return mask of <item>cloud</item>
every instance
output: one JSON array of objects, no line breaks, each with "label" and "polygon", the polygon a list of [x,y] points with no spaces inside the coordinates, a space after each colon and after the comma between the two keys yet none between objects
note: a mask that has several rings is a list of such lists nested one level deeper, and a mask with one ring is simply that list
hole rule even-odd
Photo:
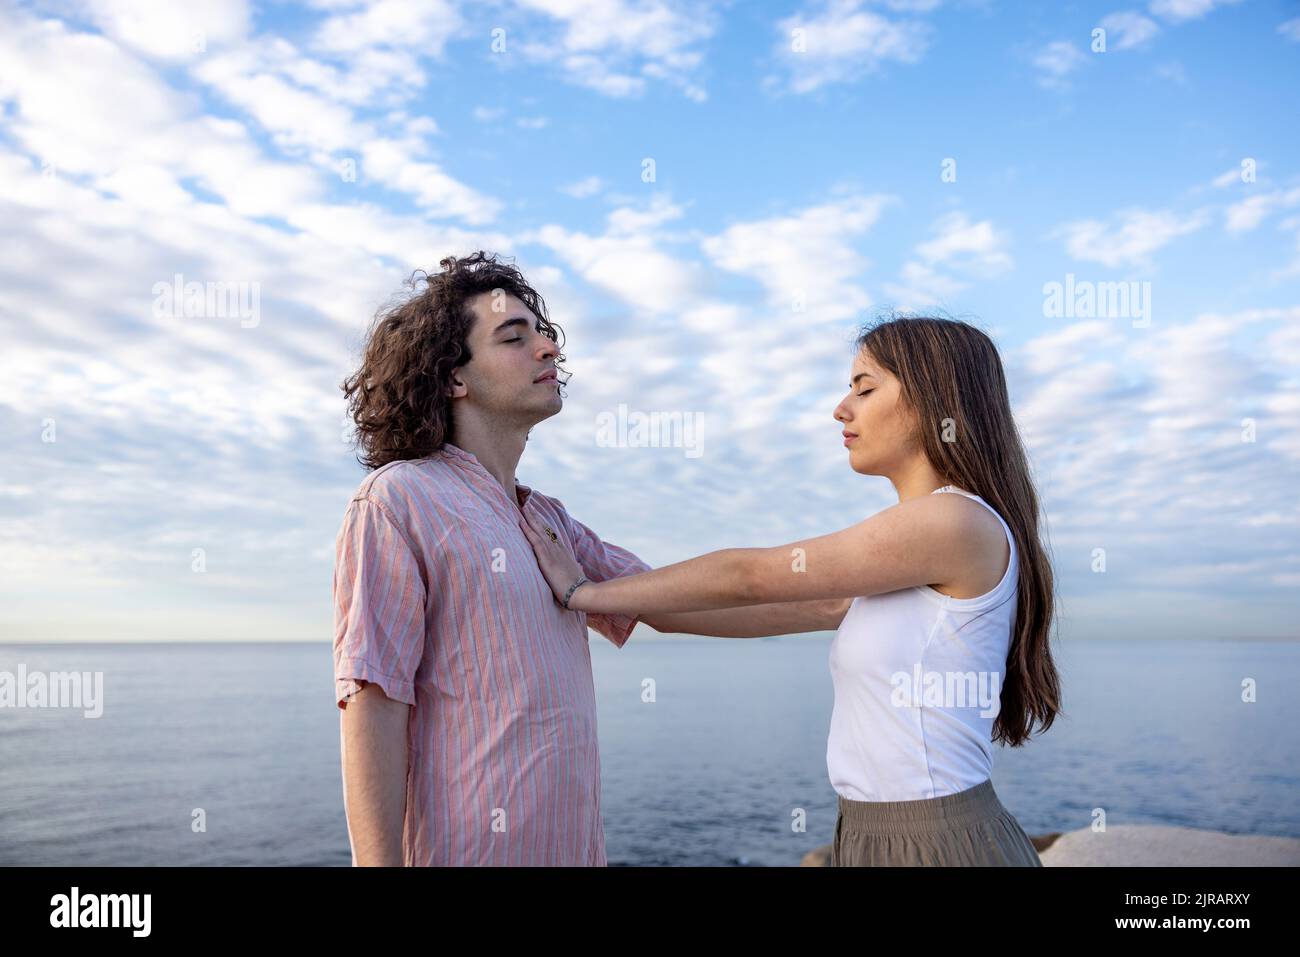
[{"label": "cloud", "polygon": [[549,248],[585,281],[612,295],[635,315],[675,312],[697,300],[703,281],[703,273],[698,265],[679,258],[660,248],[666,237],[658,228],[684,215],[684,208],[662,194],[657,194],[643,207],[619,207],[609,214],[605,233],[594,235],[556,225],[547,225],[524,234],[521,241]]},{"label": "cloud", "polygon": [[[353,367],[366,324],[417,266],[434,270],[442,256],[484,248],[515,256],[566,331],[574,376],[564,414],[534,431],[519,477],[567,501],[584,521],[660,563],[714,547],[774,544],[837,528],[893,502],[889,483],[847,469],[831,412],[846,392],[854,330],[880,293],[959,296],[977,282],[1008,275],[994,292],[1026,288],[1010,237],[1042,222],[1043,208],[1010,200],[995,216],[949,210],[901,247],[891,228],[902,209],[929,209],[930,193],[856,186],[798,206],[799,179],[779,155],[751,164],[720,189],[691,169],[673,190],[611,196],[625,137],[652,130],[657,102],[613,104],[551,82],[556,77],[631,96],[657,90],[677,102],[703,90],[720,21],[691,3],[456,7],[457,16],[403,30],[401,5],[321,0],[289,13],[275,5],[150,5],[155,18],[133,23],[127,6],[76,6],[64,21],[14,5],[0,9],[0,320],[10,332],[0,356],[0,421],[8,451],[0,475],[0,574],[5,578],[3,632],[22,637],[317,638],[328,634],[328,570],[341,507],[359,480],[338,384]],[[1183,277],[1193,294],[1248,295],[1260,308],[1186,315],[1165,311],[1148,330],[1103,320],[1064,324],[1019,316],[999,343],[1047,512],[1061,581],[1075,606],[1145,609],[1138,632],[1165,622],[1144,595],[1215,612],[1191,623],[1205,631],[1249,626],[1281,633],[1291,621],[1268,620],[1300,579],[1292,476],[1300,459],[1300,313],[1281,289],[1245,288],[1208,269]],[[1300,217],[1293,184],[1238,188],[1226,172],[1215,181],[1234,190],[1207,210],[1129,210],[1059,227],[1056,235],[1082,259],[1124,266],[1145,262],[1222,211],[1226,227],[1266,256],[1280,238],[1295,246],[1291,270],[1300,275]],[[619,406],[701,414],[705,457],[689,460],[676,448],[598,448],[594,417]],[[178,274],[188,281],[257,284],[261,319],[254,328],[217,314],[158,315],[153,288]],[[542,136],[520,134],[519,118],[570,116],[594,102],[604,113],[591,141],[553,163]],[[821,88],[906,59],[907,47],[870,46],[864,32],[816,72],[787,74]],[[935,1],[810,5],[812,20],[868,13],[915,33],[924,58]],[[551,43],[546,55],[493,62],[483,50],[492,15],[516,43]],[[753,150],[742,93],[718,87],[741,149]],[[849,150],[826,161],[826,177],[880,175]],[[502,66],[526,98],[483,95]],[[1045,159],[1032,145],[1010,142],[1023,173]],[[1189,161],[1188,178],[1227,164],[1219,153]],[[199,53],[176,38],[206,23]],[[1095,547],[1107,549],[1108,575],[1090,573]],[[192,572],[193,549],[204,549],[208,572]],[[442,100],[445,83],[478,93]],[[356,160],[356,182],[340,177],[343,160]]]},{"label": "cloud", "polygon": [[[201,112],[202,98],[165,78],[147,48],[73,30],[61,22],[1,13],[0,18],[0,105],[7,117],[0,152],[0,318],[24,330],[0,357],[0,417],[22,464],[6,469],[0,506],[7,514],[0,551],[8,583],[58,580],[61,593],[101,597],[106,620],[134,618],[139,632],[176,627],[138,613],[220,601],[223,623],[201,637],[228,637],[235,620],[257,621],[256,605],[313,585],[322,563],[320,516],[338,513],[319,463],[329,462],[339,487],[351,483],[338,387],[361,327],[417,261],[432,268],[443,254],[482,246],[508,251],[508,237],[453,227],[355,202],[331,204],[329,180],[312,163],[315,151],[336,148],[360,125],[345,110],[300,123],[263,103],[262,121],[308,161],[275,159],[240,121]],[[251,327],[217,314],[161,316],[154,311],[155,289],[179,274],[187,282],[240,284],[260,290],[260,321]],[[273,458],[302,512],[290,514],[247,494],[247,480]],[[46,636],[50,609],[19,597],[9,614]],[[210,45],[206,57],[180,65],[199,70],[240,62]],[[190,572],[191,549],[206,548],[211,575]],[[47,495],[21,494],[37,473],[50,478]],[[437,127],[391,115],[386,120],[424,134]],[[396,180],[411,145],[393,147]],[[424,170],[420,188],[448,191]],[[232,68],[220,81],[255,77]],[[264,86],[273,98],[291,87]],[[48,423],[58,440],[41,442]]]},{"label": "cloud", "polygon": [[1300,186],[1284,190],[1274,190],[1254,196],[1230,205],[1225,212],[1225,227],[1229,233],[1247,232],[1257,228],[1262,221],[1276,211],[1293,208],[1300,204]]},{"label": "cloud", "polygon": [[17,112],[9,128],[16,140],[60,176],[110,177],[117,186],[141,180],[123,175],[121,171],[143,165],[156,185],[175,196],[180,183],[190,179],[241,215],[268,216],[321,195],[324,183],[311,168],[266,158],[238,122],[197,114],[193,99],[167,89],[150,67],[138,62],[103,37],[69,33],[58,21],[33,22],[6,24],[0,31],[0,98],[14,100]]},{"label": "cloud", "polygon": [[189,0],[182,4],[159,3],[152,0],[90,0],[82,5],[87,15],[103,32],[126,48],[150,58],[173,61],[192,60],[215,48],[241,41],[246,37],[251,19],[248,3],[243,0]]},{"label": "cloud", "polygon": [[194,67],[193,76],[221,94],[227,101],[243,110],[272,135],[277,145],[286,150],[301,148],[314,152],[320,157],[355,149],[362,140],[374,134],[369,125],[357,123],[352,109],[335,99],[295,84],[286,75],[297,52],[283,43],[265,43],[206,58]]},{"label": "cloud", "polygon": [[1095,548],[1106,549],[1109,569],[1092,581],[1108,594],[1175,585],[1229,587],[1257,594],[1270,588],[1259,567],[1297,569],[1296,555],[1287,543],[1288,527],[1300,517],[1285,476],[1294,469],[1300,449],[1293,423],[1300,384],[1284,372],[1296,347],[1294,331],[1300,308],[1205,314],[1140,330],[1102,321],[1080,322],[1035,338],[1006,354],[1019,425],[1030,449],[1049,512],[1057,563],[1064,568],[1089,568]]},{"label": "cloud", "polygon": [[[799,94],[811,92],[830,84],[849,82],[878,69],[887,62],[918,63],[928,47],[931,29],[927,23],[913,19],[892,19],[868,9],[861,0],[824,0],[818,4],[777,22],[776,56],[788,75],[784,82],[790,91]],[[938,3],[894,3],[886,6],[897,12],[918,14],[932,10]],[[777,83],[776,77],[768,77],[769,88]]]},{"label": "cloud", "polygon": [[[557,66],[567,80],[611,97],[642,96],[651,81],[662,81],[680,89],[690,100],[703,101],[708,95],[695,78],[703,58],[700,47],[717,29],[717,16],[710,4],[657,0],[516,0],[514,8],[537,15],[542,23],[553,28],[549,37],[523,42],[518,46],[527,61]],[[511,23],[506,20],[507,54],[511,49]],[[534,31],[520,28],[515,32],[531,37]]]},{"label": "cloud", "polygon": [[419,158],[423,151],[419,143],[411,139],[395,139],[381,138],[368,141],[361,145],[362,170],[388,187],[410,195],[417,204],[434,216],[459,218],[472,225],[481,225],[494,222],[502,207],[501,201],[483,194],[445,173],[439,165]]},{"label": "cloud", "polygon": [[604,184],[601,178],[593,175],[560,187],[561,192],[576,198],[585,198],[599,193]]},{"label": "cloud", "polygon": [[872,302],[859,283],[868,263],[855,248],[855,240],[871,230],[893,198],[880,194],[847,197],[806,209],[798,214],[736,223],[719,234],[703,239],[700,247],[716,266],[754,278],[765,288],[769,305],[789,310],[797,299],[811,321],[835,321],[857,314]]},{"label": "cloud", "polygon": [[[1101,19],[1099,25],[1107,31],[1108,40],[1107,49],[1122,50],[1141,46],[1159,33],[1159,26],[1153,21],[1135,12],[1127,11],[1111,14]],[[1118,36],[1113,42],[1108,38],[1113,34]]]},{"label": "cloud", "polygon": [[[349,86],[352,67],[337,69],[304,56],[282,39],[264,39],[245,49],[209,58],[193,67],[193,75],[250,116],[283,151],[300,152],[332,180],[342,179],[346,163],[355,165],[354,179],[405,194],[432,216],[459,218],[475,226],[492,222],[503,208],[501,202],[476,190],[446,172],[432,157],[426,136],[437,133],[437,123],[427,116],[413,120],[399,110],[383,116],[359,119],[355,107],[313,87],[324,76],[334,75],[342,88]],[[442,26],[436,36],[444,38],[454,32],[455,23]],[[369,30],[382,32],[384,27],[372,24]],[[369,78],[360,85],[370,90]]]},{"label": "cloud", "polygon": [[1063,237],[1067,251],[1077,260],[1096,262],[1108,267],[1133,266],[1149,267],[1151,255],[1178,237],[1189,234],[1203,227],[1208,221],[1208,214],[1203,209],[1183,215],[1167,210],[1129,209],[1118,212],[1110,225],[1097,220],[1074,221],[1058,227],[1049,234],[1053,238]]},{"label": "cloud", "polygon": [[1086,62],[1086,56],[1072,43],[1065,41],[1055,41],[1050,43],[1034,56],[1033,63],[1039,72],[1038,83],[1046,89],[1061,90],[1068,88],[1067,77]]},{"label": "cloud", "polygon": [[1226,171],[1213,179],[1210,185],[1216,188],[1223,188],[1234,185],[1239,184],[1243,182],[1242,175],[1243,170],[1240,166],[1236,166]]},{"label": "cloud", "polygon": [[899,282],[885,287],[898,308],[913,309],[939,304],[966,288],[968,283],[957,277],[976,278],[993,278],[1010,270],[1014,264],[1008,251],[1009,237],[987,220],[971,223],[963,213],[954,211],[947,214],[933,225],[934,238],[918,244],[913,251],[913,258],[904,263]]},{"label": "cloud", "polygon": [[1228,6],[1241,2],[1238,0],[1153,0],[1149,5],[1149,11],[1154,15],[1176,23],[1202,18],[1217,7]]},{"label": "cloud", "polygon": [[331,15],[320,24],[315,33],[314,45],[321,50],[363,56],[378,50],[418,50],[422,55],[441,56],[449,40],[460,33],[465,25],[456,6],[446,0],[372,0],[361,9]]}]

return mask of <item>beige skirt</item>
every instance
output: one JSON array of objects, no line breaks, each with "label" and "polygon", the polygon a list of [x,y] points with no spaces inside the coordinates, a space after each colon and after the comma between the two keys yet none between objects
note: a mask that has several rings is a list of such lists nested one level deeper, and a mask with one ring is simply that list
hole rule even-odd
[{"label": "beige skirt", "polygon": [[995,794],[991,779],[980,784],[962,792],[929,799],[889,802],[858,802],[839,796],[839,813],[832,847],[831,866],[1043,866],[1028,836]]}]

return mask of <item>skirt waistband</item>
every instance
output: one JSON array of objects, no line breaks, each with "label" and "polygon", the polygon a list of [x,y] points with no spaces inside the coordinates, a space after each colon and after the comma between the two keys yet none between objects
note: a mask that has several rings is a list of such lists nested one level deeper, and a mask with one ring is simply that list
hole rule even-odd
[{"label": "skirt waistband", "polygon": [[839,812],[845,824],[860,832],[899,834],[930,831],[964,825],[997,817],[1006,811],[994,790],[992,780],[988,779],[980,784],[963,791],[934,798],[904,801],[872,802],[857,801],[838,796]]}]

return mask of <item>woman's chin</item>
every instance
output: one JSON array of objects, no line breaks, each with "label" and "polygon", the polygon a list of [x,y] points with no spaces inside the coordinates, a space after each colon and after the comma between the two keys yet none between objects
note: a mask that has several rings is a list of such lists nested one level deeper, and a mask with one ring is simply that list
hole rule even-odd
[{"label": "woman's chin", "polygon": [[875,474],[871,469],[869,462],[854,454],[850,454],[849,459],[850,468],[858,474],[867,475]]}]

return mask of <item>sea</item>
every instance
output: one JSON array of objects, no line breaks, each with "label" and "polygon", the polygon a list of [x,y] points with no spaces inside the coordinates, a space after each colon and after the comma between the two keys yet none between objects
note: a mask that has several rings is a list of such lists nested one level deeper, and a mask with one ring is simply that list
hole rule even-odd
[{"label": "sea", "polygon": [[[351,860],[342,797],[339,732],[329,642],[0,644],[0,670],[102,672],[104,713],[95,719],[75,709],[0,707],[0,866],[195,865],[349,866]],[[837,801],[827,777],[825,754],[832,700],[828,634],[761,639],[644,636],[639,630],[621,650],[593,633],[591,647],[598,706],[606,846],[610,866],[791,866],[832,839]],[[1157,640],[1057,641],[1053,650],[1062,678],[1064,712],[1048,730],[1019,748],[994,747],[993,783],[998,795],[1030,835],[1087,828],[1103,813],[1107,824],[1158,824],[1300,838],[1300,642]]]}]

